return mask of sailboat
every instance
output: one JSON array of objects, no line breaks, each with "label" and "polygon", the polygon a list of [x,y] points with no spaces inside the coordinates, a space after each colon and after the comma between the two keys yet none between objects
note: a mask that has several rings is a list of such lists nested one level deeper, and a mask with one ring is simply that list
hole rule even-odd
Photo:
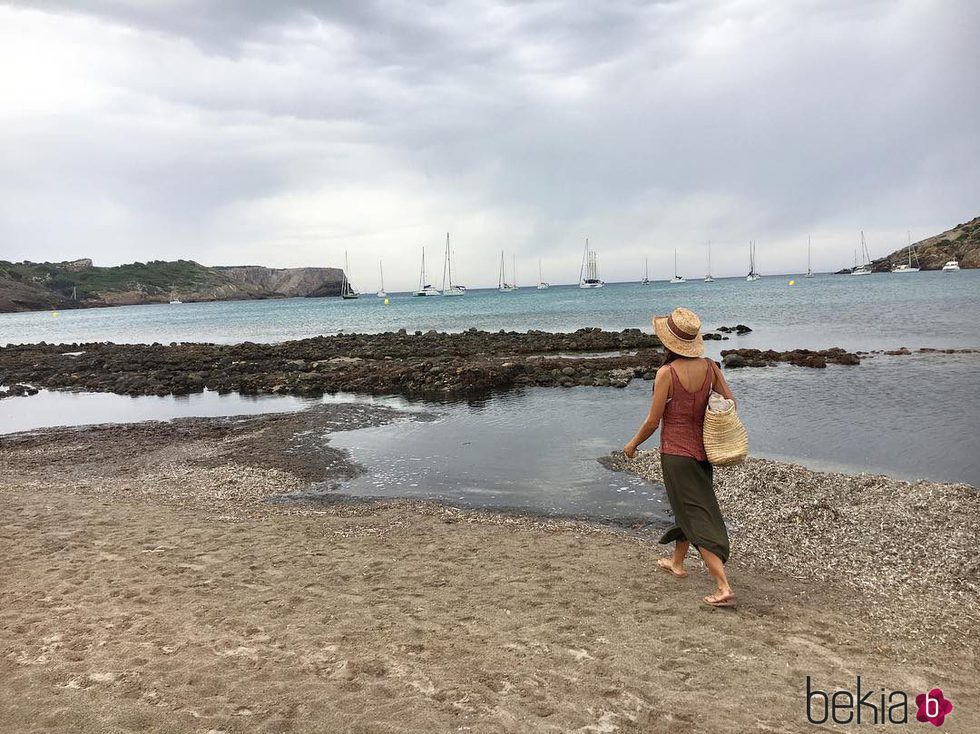
[{"label": "sailboat", "polygon": [[590,249],[588,239],[586,239],[585,250],[583,258],[582,266],[580,270],[580,282],[579,287],[585,289],[600,288],[604,286],[604,282],[599,277],[596,252]]},{"label": "sailboat", "polygon": [[916,262],[914,268],[912,264],[913,260],[913,253],[911,243],[910,231],[907,231],[908,245],[908,262],[894,266],[891,272],[898,273],[918,272],[920,271],[917,254],[915,258]]},{"label": "sailboat", "polygon": [[[176,295],[175,284],[172,284],[171,289],[170,305],[178,305],[182,304],[182,301],[178,299]],[[73,289],[73,298],[75,293]]]},{"label": "sailboat", "polygon": [[381,285],[380,290],[376,293],[377,297],[384,298],[389,294],[385,291],[383,275],[383,264],[381,260],[379,260],[379,266]]},{"label": "sailboat", "polygon": [[808,234],[808,249],[807,251],[808,255],[807,259],[808,265],[806,273],[804,276],[806,278],[811,278],[815,276],[812,271],[811,260],[811,240]]},{"label": "sailboat", "polygon": [[422,251],[421,265],[419,287],[414,293],[414,296],[419,297],[440,296],[441,294],[439,290],[426,282],[425,263],[425,258],[424,245]]},{"label": "sailboat", "polygon": [[681,284],[686,282],[686,279],[678,275],[677,270],[677,251],[675,247],[674,256],[674,274],[673,278],[668,282],[671,284]]},{"label": "sailboat", "polygon": [[870,254],[866,244],[864,232],[862,230],[861,235],[862,259],[862,264],[852,269],[851,276],[869,275],[872,274],[871,261]]},{"label": "sailboat", "polygon": [[[504,252],[502,249],[501,253],[500,266],[498,282],[498,291],[506,293],[513,292],[516,290],[516,286],[506,281],[504,258]],[[516,255],[515,257],[515,266],[516,264]]]},{"label": "sailboat", "polygon": [[755,242],[750,240],[750,270],[746,277],[746,281],[751,282],[759,280],[761,276],[759,274],[756,270],[755,257]]},{"label": "sailboat", "polygon": [[349,268],[349,262],[347,253],[345,250],[345,268],[343,274],[343,280],[341,292],[341,297],[344,299],[355,299],[359,298],[359,294],[352,286],[348,276]]},{"label": "sailboat", "polygon": [[649,280],[648,271],[648,257],[645,257],[644,278],[639,282],[643,285],[649,285],[651,281]]},{"label": "sailboat", "polygon": [[453,284],[452,277],[452,261],[450,245],[449,234],[447,231],[446,244],[446,249],[444,265],[443,281],[442,296],[461,296],[465,295],[465,289],[460,286]]},{"label": "sailboat", "polygon": [[551,285],[543,280],[541,260],[539,258],[539,282],[536,289],[541,290],[548,289]]},{"label": "sailboat", "polygon": [[711,266],[711,243],[709,239],[708,246],[708,266],[707,273],[703,280],[707,283],[714,282]]}]

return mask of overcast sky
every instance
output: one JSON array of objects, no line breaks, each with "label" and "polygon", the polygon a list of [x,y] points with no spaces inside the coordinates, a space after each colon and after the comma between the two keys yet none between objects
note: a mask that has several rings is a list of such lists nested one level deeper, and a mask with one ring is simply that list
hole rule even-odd
[{"label": "overcast sky", "polygon": [[417,281],[420,246],[437,261],[451,231],[461,283],[495,285],[501,247],[517,255],[520,281],[536,281],[538,258],[553,283],[577,280],[584,237],[591,238],[605,280],[639,279],[647,255],[652,278],[670,277],[675,246],[683,275],[702,276],[710,238],[716,274],[744,274],[748,268],[747,241],[755,238],[761,273],[797,272],[805,267],[807,235],[812,235],[815,269],[849,266],[864,228],[873,257],[902,245],[907,228],[917,240],[980,214],[980,2],[912,0],[503,2],[321,2],[249,0],[0,1],[0,259],[60,260],[86,256],[106,265],[138,260],[188,258],[207,264],[340,265],[348,249],[355,286],[375,289],[378,260],[383,257],[388,288],[409,288]]}]

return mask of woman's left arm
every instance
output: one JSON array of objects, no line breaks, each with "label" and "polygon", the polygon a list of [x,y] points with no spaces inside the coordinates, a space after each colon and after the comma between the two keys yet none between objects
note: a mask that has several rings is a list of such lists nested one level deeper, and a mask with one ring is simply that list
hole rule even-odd
[{"label": "woman's left arm", "polygon": [[624,447],[623,451],[628,458],[633,458],[638,447],[652,435],[658,428],[669,396],[671,384],[671,376],[669,367],[665,365],[659,369],[656,375],[651,407],[645,420],[631,441]]}]

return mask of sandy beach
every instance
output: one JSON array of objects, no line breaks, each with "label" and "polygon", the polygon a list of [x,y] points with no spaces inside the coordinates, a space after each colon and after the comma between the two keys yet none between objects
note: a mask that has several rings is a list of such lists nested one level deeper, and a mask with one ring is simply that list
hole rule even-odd
[{"label": "sandy beach", "polygon": [[[825,691],[854,687],[858,674],[867,688],[907,692],[914,727],[914,694],[939,686],[956,707],[943,731],[977,731],[977,534],[980,500],[972,487],[815,473],[796,466],[755,460],[718,478],[718,494],[734,528],[731,574],[741,602],[736,610],[709,609],[698,601],[712,587],[699,562],[689,559],[690,578],[678,582],[654,567],[663,550],[651,537],[593,523],[471,511],[418,502],[269,503],[266,499],[360,470],[341,453],[318,446],[319,462],[287,438],[308,429],[377,424],[397,416],[377,406],[332,405],[298,414],[43,431],[0,438],[0,562],[6,571],[0,589],[0,731],[157,732],[669,732],[816,731],[806,718],[805,678]],[[650,451],[629,464],[610,456],[611,466],[655,475],[659,461]]]}]

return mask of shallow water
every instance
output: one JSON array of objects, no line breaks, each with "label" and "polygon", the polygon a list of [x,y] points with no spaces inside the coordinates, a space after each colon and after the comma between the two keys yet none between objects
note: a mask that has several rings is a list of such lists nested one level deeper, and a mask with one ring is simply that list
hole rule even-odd
[{"label": "shallow water", "polygon": [[127,396],[105,393],[54,391],[42,390],[36,396],[7,398],[0,402],[0,434],[10,433],[51,427],[92,425],[103,423],[124,423],[157,420],[163,421],[186,417],[212,417],[298,411],[309,406],[309,400],[288,396],[247,396],[236,394],[220,394],[212,391],[180,396]]},{"label": "shallow water", "polygon": [[[596,459],[622,447],[645,416],[651,395],[650,382],[635,380],[626,388],[537,388],[509,392],[485,400],[436,406],[393,398],[363,398],[349,395],[325,396],[324,402],[370,402],[437,413],[434,422],[406,422],[331,434],[330,445],[347,450],[368,472],[341,486],[339,491],[356,496],[431,498],[467,506],[589,518],[642,520],[658,525],[668,522],[668,506],[662,488],[628,475],[607,471]],[[857,367],[832,366],[822,371],[788,366],[727,371],[727,377],[740,402],[740,413],[750,433],[752,455],[798,462],[815,469],[883,473],[900,478],[966,482],[980,487],[980,413],[980,387],[977,354],[876,357]],[[49,426],[301,410],[320,401],[286,396],[249,397],[211,393],[179,397],[129,397],[105,394],[43,392],[35,397],[6,399],[0,405],[0,433]],[[937,411],[935,396],[945,397]]]}]

